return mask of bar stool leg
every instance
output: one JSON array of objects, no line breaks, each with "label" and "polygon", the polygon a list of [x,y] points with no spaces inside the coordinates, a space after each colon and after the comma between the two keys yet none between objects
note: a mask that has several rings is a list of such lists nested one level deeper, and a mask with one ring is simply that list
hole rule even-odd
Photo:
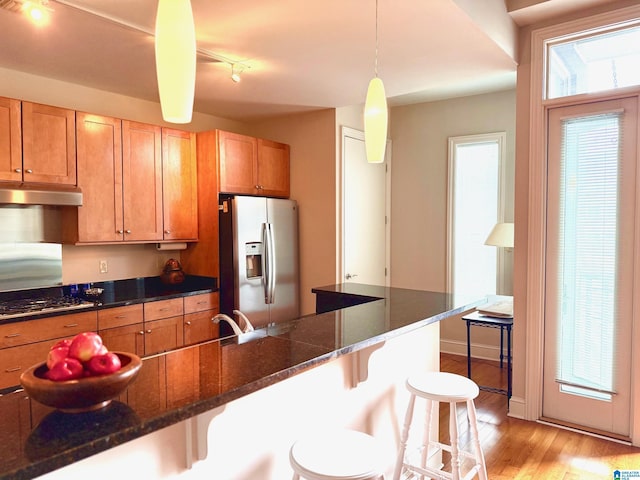
[{"label": "bar stool leg", "polygon": [[[430,400],[427,400],[426,405],[426,410],[425,415],[423,436],[421,458],[421,462],[420,466],[424,469],[427,463],[430,444],[431,434],[431,428],[433,417],[433,406],[434,402]],[[420,479],[424,480],[425,478],[422,474]]]},{"label": "bar stool leg", "polygon": [[406,450],[409,433],[409,431],[413,416],[415,401],[416,397],[412,393],[409,400],[404,422],[400,443],[400,445],[397,457],[393,480],[399,480],[404,464],[404,458]]},{"label": "bar stool leg", "polygon": [[477,416],[475,406],[473,400],[468,400],[467,402],[468,416],[471,430],[473,446],[475,454],[476,464],[479,465],[478,476],[480,480],[488,480],[485,461],[479,440],[479,435],[477,427]]},{"label": "bar stool leg", "polygon": [[460,476],[459,440],[457,418],[457,409],[456,402],[449,402],[450,410],[450,435],[451,453],[452,475],[452,480],[459,480]]}]

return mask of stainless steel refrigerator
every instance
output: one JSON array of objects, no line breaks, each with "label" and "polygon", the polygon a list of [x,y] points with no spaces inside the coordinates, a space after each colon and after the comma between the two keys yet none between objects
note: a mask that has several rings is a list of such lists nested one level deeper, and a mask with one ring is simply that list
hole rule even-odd
[{"label": "stainless steel refrigerator", "polygon": [[297,203],[293,200],[245,196],[221,196],[219,215],[220,255],[220,312],[238,320],[233,310],[240,310],[256,329],[272,323],[293,319],[299,317],[298,216]]}]

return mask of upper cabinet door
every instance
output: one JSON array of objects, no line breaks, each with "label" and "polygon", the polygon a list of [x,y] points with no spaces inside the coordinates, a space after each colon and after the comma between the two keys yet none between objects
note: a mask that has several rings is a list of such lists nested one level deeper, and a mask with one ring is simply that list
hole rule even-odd
[{"label": "upper cabinet door", "polygon": [[219,165],[219,192],[228,193],[247,194],[254,195],[257,193],[258,167],[258,143],[256,138],[228,132],[218,131]]},{"label": "upper cabinet door", "polygon": [[0,180],[15,181],[19,182],[22,181],[22,148],[21,117],[21,102],[18,100],[0,97]]},{"label": "upper cabinet door", "polygon": [[162,128],[162,159],[163,173],[162,178],[163,186],[164,240],[194,240],[198,238],[197,193],[197,178],[195,134],[179,130]]},{"label": "upper cabinet door", "polygon": [[161,130],[158,126],[122,120],[122,146],[123,150],[122,161],[123,209],[125,241],[161,240],[163,236],[162,191],[162,169]]},{"label": "upper cabinet door", "polygon": [[56,107],[27,102],[22,102],[23,154],[23,177],[25,182],[50,183],[76,185],[76,158],[75,111]]},{"label": "upper cabinet door", "polygon": [[121,126],[120,119],[77,112],[78,170],[78,184],[83,192],[83,205],[77,209],[77,242],[107,242],[122,241],[124,237],[123,218]]},{"label": "upper cabinet door", "polygon": [[290,155],[290,149],[289,145],[262,139],[258,139],[258,187],[261,195],[289,198],[290,192],[290,167],[289,163]]}]

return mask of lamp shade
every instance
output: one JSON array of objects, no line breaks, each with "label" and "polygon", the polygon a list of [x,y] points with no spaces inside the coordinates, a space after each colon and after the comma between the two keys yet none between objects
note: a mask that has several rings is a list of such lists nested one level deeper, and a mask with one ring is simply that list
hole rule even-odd
[{"label": "lamp shade", "polygon": [[485,245],[502,247],[513,248],[514,246],[514,223],[497,223],[493,228],[486,240]]},{"label": "lamp shade", "polygon": [[157,78],[163,119],[168,122],[175,123],[190,123],[192,115],[195,87],[196,59],[196,47],[195,28],[190,0],[159,0],[156,19],[155,40],[155,51]]},{"label": "lamp shade", "polygon": [[380,78],[374,77],[369,84],[365,102],[364,117],[364,125],[365,145],[367,160],[370,163],[381,163],[384,161],[387,137],[388,111],[386,97],[383,83]]}]

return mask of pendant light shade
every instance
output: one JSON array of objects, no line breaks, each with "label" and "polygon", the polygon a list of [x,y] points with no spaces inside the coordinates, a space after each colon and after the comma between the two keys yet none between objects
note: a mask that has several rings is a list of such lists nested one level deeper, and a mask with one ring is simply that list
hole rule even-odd
[{"label": "pendant light shade", "polygon": [[155,50],[157,77],[163,120],[173,123],[190,123],[192,115],[195,87],[196,59],[196,47],[195,28],[190,0],[159,0],[156,19],[155,40]]},{"label": "pendant light shade", "polygon": [[384,160],[387,137],[388,111],[386,97],[383,83],[380,78],[374,77],[369,84],[365,103],[364,118],[365,145],[367,160],[370,163],[382,163]]},{"label": "pendant light shade", "polygon": [[367,92],[364,111],[364,123],[365,145],[366,154],[368,163],[380,163],[384,162],[387,137],[388,111],[385,90],[382,80],[378,76],[377,72],[378,62],[378,0],[376,0],[375,33],[375,57],[374,78],[370,81]]}]

